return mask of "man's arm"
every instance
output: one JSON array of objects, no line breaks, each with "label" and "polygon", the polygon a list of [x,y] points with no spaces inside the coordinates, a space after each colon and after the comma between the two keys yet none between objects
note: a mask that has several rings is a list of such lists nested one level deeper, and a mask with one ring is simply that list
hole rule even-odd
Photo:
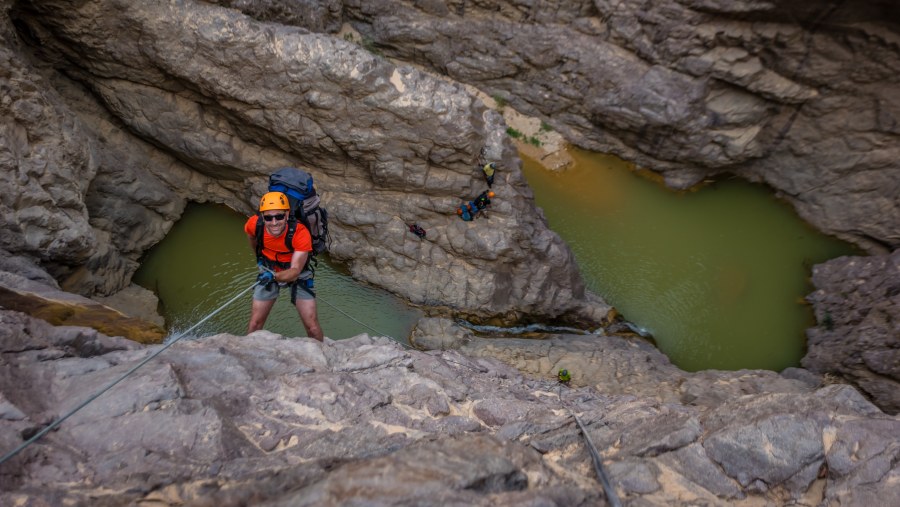
[{"label": "man's arm", "polygon": [[298,278],[302,271],[310,252],[302,251],[295,251],[292,255],[290,266],[291,267],[275,274],[275,280],[279,282],[293,282]]}]

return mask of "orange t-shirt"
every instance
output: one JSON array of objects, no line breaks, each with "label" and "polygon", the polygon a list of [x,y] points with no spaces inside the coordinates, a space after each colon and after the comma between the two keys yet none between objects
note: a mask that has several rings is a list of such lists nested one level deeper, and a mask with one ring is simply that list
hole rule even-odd
[{"label": "orange t-shirt", "polygon": [[[285,245],[285,237],[288,228],[285,226],[285,231],[279,236],[275,237],[269,234],[265,227],[263,230],[263,244],[262,255],[268,259],[284,263],[290,263],[292,254]],[[292,241],[294,251],[312,251],[312,246],[311,235],[304,225],[298,221]],[[259,217],[258,215],[250,216],[244,226],[245,233],[252,237],[256,237],[256,228]]]}]

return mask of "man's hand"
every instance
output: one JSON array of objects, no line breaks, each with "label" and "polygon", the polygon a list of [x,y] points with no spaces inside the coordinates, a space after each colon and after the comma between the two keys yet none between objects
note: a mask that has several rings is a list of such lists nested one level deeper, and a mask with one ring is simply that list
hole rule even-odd
[{"label": "man's hand", "polygon": [[257,280],[258,284],[262,285],[266,285],[274,281],[274,273],[268,270],[264,271],[258,275]]}]

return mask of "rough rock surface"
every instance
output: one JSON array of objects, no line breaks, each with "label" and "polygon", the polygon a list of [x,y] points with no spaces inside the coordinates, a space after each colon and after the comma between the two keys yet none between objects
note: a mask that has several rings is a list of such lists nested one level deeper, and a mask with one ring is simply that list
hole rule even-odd
[{"label": "rough rock surface", "polygon": [[82,326],[89,327],[112,336],[122,336],[140,343],[161,343],[166,335],[163,323],[154,323],[142,318],[132,317],[116,309],[98,302],[30,280],[17,274],[0,270],[0,308],[24,312],[56,325]]},{"label": "rough rock surface", "polygon": [[[636,1],[533,2],[228,0],[175,2],[0,0],[0,267],[22,285],[102,297],[127,287],[141,254],[165,236],[188,202],[212,201],[249,213],[270,169],[287,163],[312,167],[334,221],[335,255],[357,276],[415,301],[484,317],[601,319],[609,308],[585,291],[570,253],[537,212],[499,115],[466,91],[462,82],[549,124],[577,145],[618,155],[664,173],[668,184],[682,188],[726,172],[770,184],[816,227],[854,242],[881,257],[846,259],[817,268],[813,301],[819,318],[804,365],[819,373],[840,373],[888,411],[896,411],[897,302],[893,271],[900,239],[898,10],[887,0],[824,2],[679,0],[649,4]],[[323,345],[262,334],[180,343],[130,379],[0,469],[0,504],[118,504],[132,502],[293,505],[361,502],[505,505],[603,504],[586,452],[565,406],[580,414],[603,455],[619,494],[638,505],[769,503],[865,505],[897,504],[898,420],[878,412],[850,386],[819,386],[821,378],[809,372],[680,372],[643,341],[556,336],[538,344],[512,339],[482,341],[437,321],[438,330],[418,338],[451,351],[420,353],[368,338]],[[151,351],[86,328],[56,327],[7,311],[0,312],[0,444],[10,448]],[[484,188],[477,166],[487,160],[501,161],[495,211],[489,220],[464,225],[449,211]],[[574,365],[573,390],[530,378],[487,356],[496,356],[531,374],[546,375],[561,364]],[[429,242],[418,242],[405,231],[412,220],[429,229]],[[347,19],[362,37],[358,45],[335,35]],[[443,75],[437,79],[402,62]]]},{"label": "rough rock surface", "polygon": [[526,373],[547,378],[564,368],[570,371],[573,385],[590,386],[605,394],[627,394],[663,402],[676,402],[700,406],[713,406],[746,394],[779,393],[796,393],[831,382],[834,375],[856,386],[876,405],[889,414],[900,413],[900,360],[898,356],[900,334],[897,297],[900,292],[900,265],[896,254],[889,258],[875,256],[865,263],[854,257],[833,260],[816,267],[814,280],[820,289],[808,297],[815,308],[820,325],[807,331],[809,351],[802,361],[803,368],[790,368],[780,374],[762,370],[719,371],[713,370],[688,373],[671,364],[667,357],[645,340],[637,336],[609,338],[592,335],[550,335],[546,339],[500,338],[482,338],[444,318],[424,318],[419,321],[410,340],[415,346],[429,350],[457,350],[470,356],[496,358]]},{"label": "rough rock surface", "polygon": [[900,247],[900,164],[900,13],[890,0],[866,0],[797,2],[780,0],[766,2],[687,0],[655,2],[601,0],[534,2],[491,0],[475,2],[405,2],[398,0],[344,1],[348,20],[367,42],[389,57],[410,61],[504,99],[511,107],[544,120],[572,142],[591,150],[619,154],[652,170],[663,171],[670,186],[685,188],[725,172],[769,184],[792,203],[802,217],[820,229],[882,254]]},{"label": "rough rock surface", "polygon": [[[551,124],[570,141],[591,149],[613,152],[665,173],[670,185],[683,187],[724,171],[771,184],[815,226],[877,252],[898,246],[898,62],[896,8],[881,0],[796,5],[792,2],[665,2],[646,9],[640,2],[556,2],[528,5],[515,2],[335,2],[219,1],[222,7],[196,2],[150,4],[108,0],[85,2],[0,1],[0,57],[3,61],[0,139],[0,217],[5,233],[0,248],[38,264],[67,290],[87,295],[109,295],[127,286],[141,254],[163,237],[189,201],[217,201],[247,212],[270,168],[287,163],[314,167],[334,219],[335,257],[348,263],[354,276],[392,290],[414,302],[510,320],[520,317],[601,319],[609,308],[586,294],[569,252],[537,214],[498,115],[463,90],[461,82]],[[480,189],[477,164],[488,158],[502,161],[501,186],[491,223],[464,224],[446,213]],[[404,229],[413,220],[429,228],[429,242],[416,242]],[[336,36],[345,18],[362,37],[358,46]],[[393,61],[409,61],[443,76],[437,80]]]},{"label": "rough rock surface", "polygon": [[714,407],[743,395],[771,393],[803,393],[823,385],[822,378],[804,370],[798,375],[780,375],[772,371],[758,370],[685,372],[672,364],[666,356],[648,342],[638,336],[568,335],[549,334],[544,339],[497,337],[480,337],[444,318],[423,318],[418,322],[410,343],[427,350],[456,350],[468,356],[498,359],[524,373],[542,378],[553,378],[561,368],[570,371],[572,386],[588,386],[605,395],[629,395],[662,403],[678,403],[701,407]]},{"label": "rough rock surface", "polygon": [[819,325],[807,330],[808,353],[802,360],[803,367],[822,373],[835,373],[852,381],[886,412],[900,414],[900,250],[888,256],[860,257],[843,257],[815,266],[813,270],[813,282],[818,289],[806,298],[813,305]]},{"label": "rough rock surface", "polygon": [[4,232],[0,244],[11,256],[20,257],[49,272],[68,291],[88,296],[113,294],[125,286],[138,267],[139,256],[164,237],[183,210],[189,196],[195,201],[222,200],[224,192],[215,180],[191,170],[170,155],[122,129],[81,87],[44,67],[32,65],[14,33],[0,32],[0,55],[7,73],[0,78],[4,93],[0,99],[0,214]]},{"label": "rough rock surface", "polygon": [[[420,304],[450,308],[475,317],[515,320],[527,315],[599,323],[611,308],[587,294],[570,250],[548,226],[535,205],[500,117],[460,86],[390,62],[337,37],[254,20],[236,11],[198,2],[156,3],[103,0],[88,2],[15,2],[10,12],[18,37],[6,39],[6,52],[16,59],[22,82],[9,82],[23,97],[7,107],[16,116],[17,145],[5,162],[20,175],[7,198],[8,250],[62,265],[51,272],[67,289],[106,295],[127,285],[140,254],[162,238],[188,201],[217,201],[249,214],[264,189],[267,175],[278,166],[295,165],[311,168],[331,218],[332,258],[347,263],[354,277],[386,288]],[[72,211],[51,209],[60,198],[52,194],[30,208],[30,222],[14,195],[30,194],[36,182],[29,167],[66,157],[68,150],[76,153],[54,164]],[[486,159],[499,162],[495,204],[490,220],[464,223],[454,213],[456,206],[487,188],[479,169]],[[409,235],[406,224],[415,222],[429,230],[427,242]],[[48,134],[35,136],[55,144],[45,147],[30,140],[42,125],[36,118],[46,119]],[[67,257],[45,250],[52,240]],[[55,213],[73,217],[58,224]],[[28,65],[45,70],[36,76]],[[55,234],[64,228],[73,238]],[[38,158],[40,149],[53,152]]]},{"label": "rough rock surface", "polygon": [[[562,387],[558,383],[525,375],[494,359],[468,357],[456,351],[408,351],[387,339],[364,336],[321,344],[309,339],[288,339],[262,331],[243,337],[221,335],[176,344],[62,423],[60,427],[0,466],[0,503],[7,505],[310,505],[606,505],[603,494],[573,415],[578,416],[602,456],[604,468],[618,497],[627,505],[733,505],[737,503],[864,506],[897,504],[900,473],[900,419],[883,414],[850,386],[809,387],[792,392],[735,394],[718,403],[697,406],[624,394],[607,394],[594,387]],[[88,328],[54,327],[16,312],[0,312],[0,446],[8,450],[158,349],[103,336]],[[647,351],[636,349],[637,358],[627,364],[638,364]],[[623,375],[639,378],[644,372],[623,370]]]}]

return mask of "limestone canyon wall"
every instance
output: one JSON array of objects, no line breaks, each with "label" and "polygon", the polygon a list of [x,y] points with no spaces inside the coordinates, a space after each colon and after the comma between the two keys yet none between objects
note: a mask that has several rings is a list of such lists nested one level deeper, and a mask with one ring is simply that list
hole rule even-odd
[{"label": "limestone canyon wall", "polygon": [[[113,292],[128,282],[140,254],[162,238],[188,201],[215,201],[247,213],[264,190],[267,173],[286,164],[313,169],[318,187],[331,214],[332,257],[348,264],[355,277],[387,288],[417,303],[448,307],[483,318],[558,317],[598,323],[610,308],[586,292],[569,248],[546,225],[519,170],[519,162],[499,116],[457,85],[387,61],[339,38],[285,25],[262,23],[233,10],[196,2],[148,4],[120,1],[76,2],[9,3],[4,49],[20,78],[8,85],[21,95],[9,108],[8,193],[4,195],[7,236],[2,246],[13,255],[35,256],[67,288],[88,294]],[[486,159],[500,162],[496,204],[489,223],[467,224],[455,217],[455,206],[484,190],[479,168]],[[420,222],[430,233],[423,243],[406,233],[407,223]],[[15,199],[33,195],[37,186],[49,194],[30,197],[32,207]]]},{"label": "limestone canyon wall", "polygon": [[[641,2],[395,1],[391,0],[307,2],[245,1],[142,3],[112,0],[38,2],[1,0],[0,211],[4,265],[34,265],[33,278],[56,279],[67,291],[109,295],[127,284],[141,254],[163,237],[189,201],[214,201],[248,213],[271,168],[291,163],[313,168],[333,218],[334,258],[347,263],[354,275],[423,304],[449,307],[485,317],[576,317],[597,322],[608,308],[585,291],[570,252],[536,211],[500,116],[465,91],[462,82],[546,122],[578,146],[617,154],[663,174],[670,185],[683,188],[725,174],[768,183],[816,228],[850,241],[881,258],[900,246],[900,85],[899,8],[885,0],[794,2],[711,1]],[[488,225],[463,224],[451,214],[456,205],[483,189],[477,166],[488,159],[501,162],[497,207]],[[429,242],[416,242],[404,231],[408,222],[419,222],[429,230]],[[356,44],[339,35],[348,25],[362,37]],[[831,300],[827,312],[841,311]]]},{"label": "limestone canyon wall", "polygon": [[[664,174],[669,185],[684,188],[718,175],[731,174],[770,185],[808,221],[823,231],[853,242],[873,253],[886,253],[900,246],[900,77],[900,7],[886,0],[867,0],[795,2],[784,0],[766,2],[690,0],[654,2],[596,0],[533,2],[503,1],[414,2],[415,7],[398,0],[344,1],[344,11],[351,24],[386,55],[413,62],[502,98],[518,110],[540,117],[572,142],[587,149],[614,153]],[[330,24],[320,21],[309,29]],[[270,8],[260,14],[276,15]]]}]

